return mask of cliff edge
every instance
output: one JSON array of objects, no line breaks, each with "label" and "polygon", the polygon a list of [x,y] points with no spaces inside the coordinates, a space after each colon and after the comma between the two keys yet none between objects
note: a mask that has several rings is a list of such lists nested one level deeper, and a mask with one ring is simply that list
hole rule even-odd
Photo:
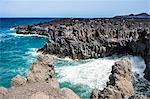
[{"label": "cliff edge", "polygon": [[110,56],[114,54],[125,54],[138,55],[143,57],[145,61],[146,65],[145,74],[145,78],[150,81],[150,19],[102,19],[98,18],[94,19],[71,19],[67,18],[69,19],[59,19],[51,22],[47,22],[33,25],[25,26],[20,26],[16,27],[16,33],[21,34],[33,34],[46,35],[48,38],[48,43],[44,45],[44,47],[38,50],[41,52],[47,54],[52,54],[56,55],[60,57],[65,57],[67,56],[74,59],[81,59],[96,58]]}]

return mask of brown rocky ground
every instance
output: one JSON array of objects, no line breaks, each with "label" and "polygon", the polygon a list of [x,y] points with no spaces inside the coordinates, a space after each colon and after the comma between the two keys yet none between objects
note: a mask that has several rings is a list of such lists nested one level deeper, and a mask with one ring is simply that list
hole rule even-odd
[{"label": "brown rocky ground", "polygon": [[26,77],[25,78],[18,75],[12,79],[12,87],[8,89],[4,88],[0,88],[0,99],[80,99],[78,95],[77,95],[71,90],[67,88],[63,88],[61,89],[60,90],[58,81],[54,78],[54,71],[53,60],[52,56],[48,55],[41,55],[37,58],[39,59],[30,66],[30,70]]},{"label": "brown rocky ground", "polygon": [[94,89],[91,96],[91,99],[148,99],[148,97],[142,96],[138,96],[134,94],[134,91],[131,79],[131,63],[126,60],[120,60],[122,61],[115,62],[115,63],[112,67],[111,75],[110,75],[108,83],[107,81],[107,86],[102,90]]}]

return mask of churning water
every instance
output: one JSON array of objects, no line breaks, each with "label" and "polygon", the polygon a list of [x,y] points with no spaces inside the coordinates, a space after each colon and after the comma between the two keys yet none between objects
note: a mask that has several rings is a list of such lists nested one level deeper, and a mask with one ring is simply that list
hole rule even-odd
[{"label": "churning water", "polygon": [[[115,56],[109,57],[96,59],[80,60],[63,59],[59,58],[56,59],[55,62],[57,77],[58,81],[59,80],[61,87],[68,87],[75,91],[82,99],[86,99],[90,97],[91,90],[95,88],[102,89],[106,86],[106,82],[108,81],[109,76],[111,72],[112,66],[115,62],[120,60],[123,59],[127,59],[131,62],[132,66],[133,77],[135,77],[136,73],[141,75],[140,76],[142,79],[143,77],[143,72],[145,68],[145,64],[143,59],[141,57],[137,56],[133,56],[129,55],[120,57]],[[134,86],[138,89],[138,86]]]},{"label": "churning water", "polygon": [[[145,64],[143,59],[141,57],[137,56],[132,56],[128,55],[126,56],[120,56],[122,57],[116,56],[96,59],[78,60],[74,60],[67,58],[55,58],[55,61],[54,61],[56,73],[56,77],[60,83],[61,88],[62,87],[67,87],[71,89],[75,92],[83,99],[88,99],[90,96],[92,89],[96,88],[101,89],[103,89],[106,85],[107,80],[108,82],[109,74],[110,76],[112,66],[115,62],[124,58],[128,59],[132,63],[133,81],[136,93],[139,94],[150,94],[150,88],[147,86],[150,86],[149,82],[146,81],[143,77],[143,72],[145,68]],[[23,75],[27,74],[26,73],[29,69],[30,64],[35,60],[38,54],[38,53],[35,52],[40,48],[47,42],[47,38],[42,36],[32,35],[26,35],[28,36],[21,35],[17,35],[16,36],[14,27],[18,25],[23,25],[32,24],[36,23],[50,21],[54,19],[0,19],[0,86],[9,87],[10,87],[10,79],[18,74]],[[142,91],[144,87],[144,91],[142,93],[141,89]]]}]

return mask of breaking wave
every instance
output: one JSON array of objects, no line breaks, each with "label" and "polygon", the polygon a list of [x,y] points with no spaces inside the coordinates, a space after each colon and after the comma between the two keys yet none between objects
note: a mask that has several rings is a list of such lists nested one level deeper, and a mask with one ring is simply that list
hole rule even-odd
[{"label": "breaking wave", "polygon": [[19,34],[13,33],[14,36],[18,36],[29,37],[33,37],[31,36],[36,37],[40,37],[49,38],[47,36],[35,34],[29,34],[23,35],[25,34]]},{"label": "breaking wave", "polygon": [[29,47],[28,52],[25,53],[25,54],[33,56],[38,56],[40,53],[37,52],[38,48],[30,48]]},{"label": "breaking wave", "polygon": [[[118,56],[112,57],[102,58],[96,59],[80,60],[76,60],[61,58],[56,59],[55,63],[56,69],[57,78],[59,81],[62,87],[68,87],[75,91],[82,99],[86,99],[89,98],[90,92],[95,88],[102,89],[106,86],[106,82],[108,81],[110,73],[111,73],[112,66],[115,62],[120,60],[123,59],[127,59],[131,62],[132,66],[133,77],[135,77],[135,73],[140,75],[140,77],[143,77],[143,73],[145,68],[145,64],[143,58],[142,58],[138,56],[134,56],[128,55],[129,56],[117,57]],[[80,87],[80,88],[77,87],[81,86]],[[135,87],[137,87],[136,85]]]},{"label": "breaking wave", "polygon": [[15,28],[11,28],[8,30],[13,31],[15,30]]}]

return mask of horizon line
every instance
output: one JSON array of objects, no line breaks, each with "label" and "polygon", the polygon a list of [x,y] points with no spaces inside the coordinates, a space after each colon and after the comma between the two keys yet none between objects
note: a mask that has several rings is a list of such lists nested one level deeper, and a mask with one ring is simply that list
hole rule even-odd
[{"label": "horizon line", "polygon": [[150,15],[150,12],[143,12],[139,13],[135,13],[123,14],[119,14],[111,16],[92,16],[94,17],[90,16],[92,17],[86,16],[69,16],[71,17],[63,16],[65,17],[61,16],[32,16],[34,17],[30,16],[0,16],[0,18],[113,18],[117,16],[121,16],[133,14],[135,15],[143,13],[148,13],[146,14]]}]

